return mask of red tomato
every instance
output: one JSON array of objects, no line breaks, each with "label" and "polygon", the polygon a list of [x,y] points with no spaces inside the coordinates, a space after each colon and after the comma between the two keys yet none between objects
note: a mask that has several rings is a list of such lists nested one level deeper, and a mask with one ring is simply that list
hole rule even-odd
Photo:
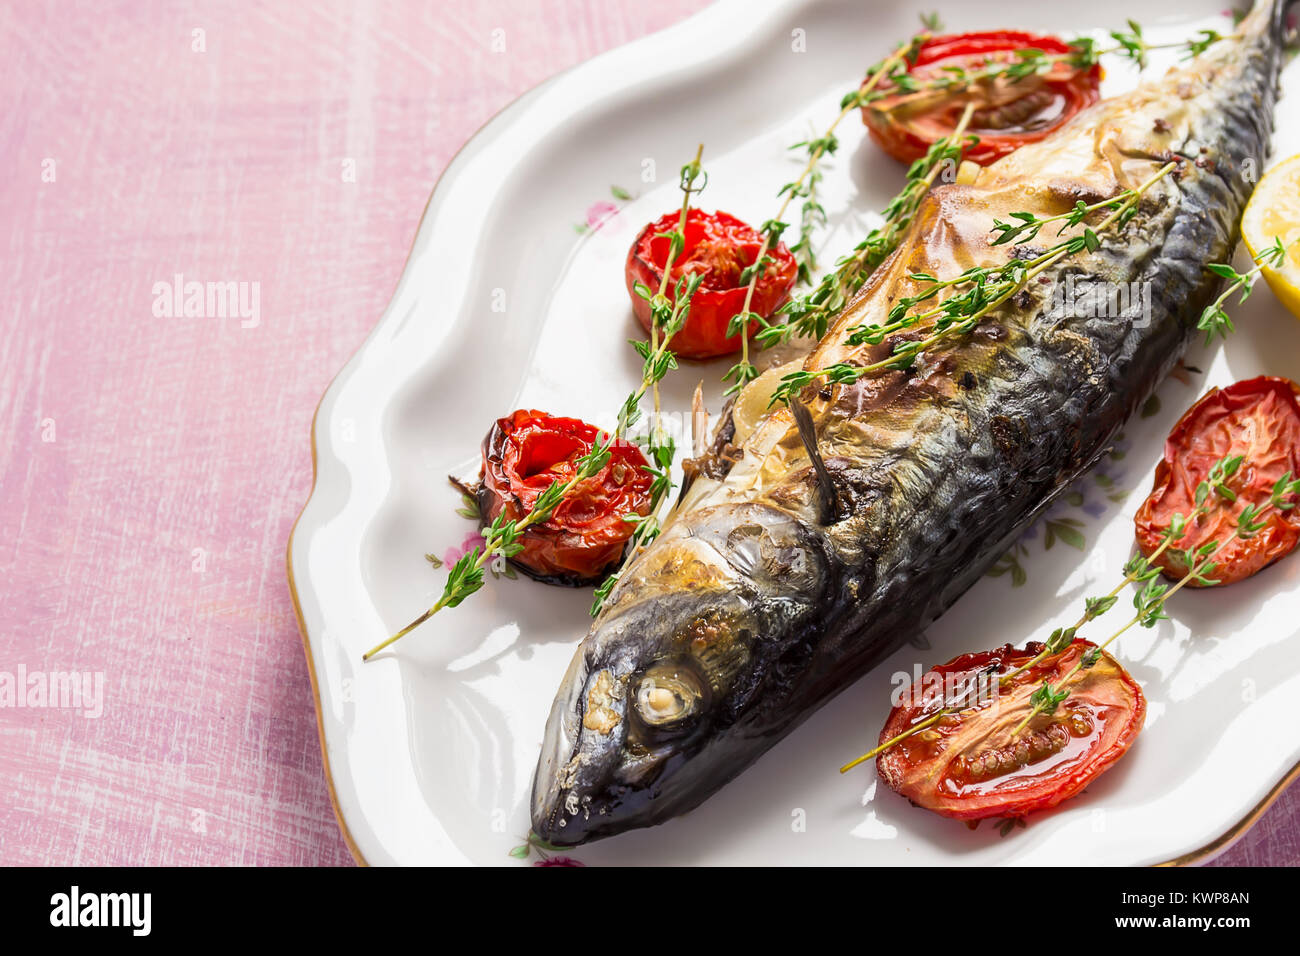
[{"label": "red tomato", "polygon": [[[1179,551],[1193,549],[1209,541],[1230,542],[1214,561],[1215,567],[1210,577],[1226,585],[1250,576],[1292,551],[1300,540],[1300,508],[1287,511],[1270,510],[1263,519],[1265,527],[1249,539],[1236,538],[1236,518],[1243,506],[1267,504],[1275,482],[1287,472],[1300,477],[1300,387],[1286,378],[1258,377],[1208,392],[1183,415],[1167,438],[1163,460],[1158,464],[1152,491],[1135,515],[1137,545],[1148,558],[1159,548],[1174,513],[1188,517],[1195,508],[1195,490],[1219,460],[1240,454],[1246,459],[1229,484],[1239,501],[1216,508],[1193,524],[1183,536],[1154,561],[1169,577],[1182,578],[1188,569]],[[1207,586],[1193,580],[1188,587]]]},{"label": "red tomato", "polygon": [[[645,471],[646,458],[636,445],[619,439],[611,447],[610,459],[602,470],[571,489],[547,521],[528,527],[520,537],[525,549],[509,560],[530,576],[553,583],[582,584],[598,581],[616,565],[634,528],[623,516],[632,513],[643,515],[649,513],[651,476]],[[578,470],[574,460],[590,452],[598,439],[599,429],[578,419],[551,416],[536,410],[519,410],[495,422],[482,444],[483,462],[478,496],[481,516],[485,526],[504,510],[508,519],[520,520],[553,481],[569,481]]]},{"label": "red tomato", "polygon": [[[685,244],[670,273],[667,295],[674,299],[676,281],[683,275],[704,274],[702,283],[692,299],[688,318],[682,329],[675,334],[670,347],[678,356],[690,359],[709,359],[733,353],[741,349],[740,335],[726,336],[729,321],[744,310],[747,283],[741,283],[741,272],[757,259],[763,236],[747,224],[724,212],[707,213],[695,208],[689,209],[684,232]],[[626,285],[638,320],[648,333],[652,323],[649,303],[632,290],[638,281],[657,294],[670,248],[670,240],[658,237],[676,230],[681,217],[680,211],[669,213],[644,227],[630,249],[625,268]],[[785,301],[797,278],[797,261],[783,243],[766,252],[773,259],[757,282],[749,309],[766,319]],[[759,325],[753,321],[745,334],[754,335]]]},{"label": "red tomato", "polygon": [[[1100,64],[1083,70],[1061,60],[1044,73],[1015,80],[982,81],[954,91],[927,90],[905,93],[887,78],[876,89],[889,95],[863,106],[863,117],[873,139],[891,156],[907,164],[925,155],[930,145],[953,132],[968,102],[976,103],[967,131],[980,139],[962,158],[984,166],[1028,143],[1044,139],[1081,110],[1099,100]],[[919,83],[947,77],[946,68],[961,68],[974,72],[991,63],[1016,62],[1015,50],[1036,49],[1050,55],[1071,53],[1070,45],[1055,37],[1016,31],[991,31],[934,37],[921,44],[914,62],[904,61],[905,70]]]},{"label": "red tomato", "polygon": [[912,735],[879,756],[877,766],[884,783],[918,806],[951,818],[971,820],[989,817],[1016,817],[1053,806],[1078,793],[1124,754],[1143,726],[1146,704],[1139,686],[1110,655],[1103,652],[1096,665],[1079,671],[1066,686],[1070,693],[1053,715],[1039,714],[1015,738],[1011,734],[1032,708],[1031,696],[1047,680],[1055,685],[1094,644],[1077,638],[1069,646],[1007,681],[997,693],[996,675],[1012,671],[1042,651],[1042,644],[1030,643],[1021,651],[1008,645],[993,651],[963,655],[928,672],[905,693],[902,703],[892,711],[878,741],[886,743],[951,700],[961,699],[965,689],[981,678],[990,692],[973,698],[971,705]]}]

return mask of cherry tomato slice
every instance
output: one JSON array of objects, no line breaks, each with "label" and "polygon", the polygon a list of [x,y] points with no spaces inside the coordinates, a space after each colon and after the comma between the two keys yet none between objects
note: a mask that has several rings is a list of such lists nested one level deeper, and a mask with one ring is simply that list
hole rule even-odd
[{"label": "cherry tomato slice", "polygon": [[1069,646],[1009,679],[999,690],[996,675],[1011,672],[1037,655],[1044,645],[1033,643],[1018,651],[1009,644],[997,650],[963,655],[932,669],[904,692],[879,735],[882,745],[949,702],[962,699],[974,687],[970,706],[948,715],[881,754],[876,765],[885,784],[920,807],[951,818],[971,820],[989,817],[1016,817],[1054,806],[1079,792],[1124,754],[1143,726],[1146,706],[1140,687],[1110,655],[1103,652],[1097,663],[1078,672],[1066,686],[1070,693],[1053,715],[1039,714],[1015,737],[1011,734],[1033,707],[1031,696],[1047,680],[1055,685],[1094,644],[1077,638]]},{"label": "cherry tomato slice", "polygon": [[[509,561],[529,576],[552,583],[578,585],[595,582],[614,569],[634,528],[623,516],[633,513],[644,515],[649,512],[651,476],[644,470],[648,460],[636,445],[619,439],[611,445],[609,462],[599,472],[579,483],[568,493],[546,521],[528,527],[519,539],[525,548]],[[555,417],[536,410],[519,410],[495,422],[482,443],[483,462],[477,498],[484,526],[504,511],[508,521],[523,518],[553,481],[568,481],[577,473],[576,459],[590,452],[601,434],[596,427],[574,418]]]},{"label": "cherry tomato slice", "polygon": [[[724,212],[709,213],[693,208],[688,211],[684,233],[685,244],[669,275],[668,297],[675,298],[675,284],[682,275],[703,274],[703,282],[692,298],[686,325],[674,335],[670,348],[681,358],[702,360],[735,353],[742,347],[740,335],[726,336],[729,320],[743,311],[748,283],[741,283],[741,272],[757,259],[763,236],[747,224]],[[633,291],[637,281],[658,293],[671,242],[662,236],[678,228],[680,211],[667,214],[644,227],[629,250],[625,271],[626,283],[636,317],[648,333],[652,324],[649,303]],[[759,279],[749,309],[766,319],[785,301],[797,278],[797,261],[782,242],[766,253],[773,260]],[[758,330],[758,322],[751,322],[746,334],[751,336]]]},{"label": "cherry tomato slice", "polygon": [[[1081,110],[1099,100],[1100,65],[1082,69],[1060,60],[1043,73],[1014,80],[979,81],[967,87],[950,91],[923,88],[908,94],[890,80],[883,80],[877,90],[888,95],[863,106],[863,118],[873,139],[892,157],[908,164],[923,156],[932,144],[953,132],[968,102],[974,102],[975,110],[967,131],[980,138],[962,157],[984,166],[1026,144],[1045,138]],[[976,72],[991,64],[1017,61],[1016,51],[1034,49],[1050,55],[1070,53],[1070,46],[1056,37],[1004,30],[933,37],[921,45],[913,62],[905,62],[905,70],[920,84],[950,76],[954,67]]]},{"label": "cherry tomato slice", "polygon": [[[1209,577],[1225,585],[1247,578],[1292,551],[1300,540],[1300,508],[1287,511],[1270,510],[1262,519],[1266,526],[1249,539],[1236,538],[1236,517],[1245,505],[1263,505],[1269,501],[1274,483],[1287,472],[1300,477],[1300,386],[1286,379],[1262,376],[1208,392],[1177,421],[1166,442],[1164,456],[1157,468],[1152,491],[1134,516],[1138,549],[1148,558],[1159,548],[1174,513],[1188,517],[1195,508],[1195,490],[1221,458],[1244,455],[1244,463],[1229,484],[1239,501],[1226,507],[1217,507],[1189,527],[1187,534],[1154,560],[1167,576],[1180,579],[1189,571],[1181,553],[1211,541],[1230,542],[1214,561],[1216,566]],[[1188,587],[1207,586],[1194,579]]]}]

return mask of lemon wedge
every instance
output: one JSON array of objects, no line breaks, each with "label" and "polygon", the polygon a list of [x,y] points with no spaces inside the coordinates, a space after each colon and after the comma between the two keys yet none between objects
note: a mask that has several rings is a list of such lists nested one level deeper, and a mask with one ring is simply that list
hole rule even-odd
[{"label": "lemon wedge", "polygon": [[1254,257],[1280,237],[1288,250],[1283,263],[1277,269],[1265,265],[1262,274],[1275,295],[1292,314],[1300,318],[1300,245],[1296,242],[1300,237],[1300,154],[1285,160],[1267,172],[1257,185],[1243,213],[1242,226],[1243,239],[1250,254]]}]

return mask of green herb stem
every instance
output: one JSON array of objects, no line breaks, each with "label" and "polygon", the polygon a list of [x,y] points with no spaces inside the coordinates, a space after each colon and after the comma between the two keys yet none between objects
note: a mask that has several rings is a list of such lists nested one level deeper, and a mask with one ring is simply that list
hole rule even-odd
[{"label": "green herb stem", "polygon": [[906,71],[891,74],[893,88],[864,97],[864,105],[901,92],[906,94],[925,93],[954,94],[978,85],[1004,80],[1013,83],[1045,74],[1061,64],[1080,70],[1092,69],[1104,55],[1117,55],[1130,60],[1140,68],[1146,68],[1150,51],[1181,48],[1187,58],[1198,55],[1221,41],[1243,39],[1241,34],[1222,34],[1213,30],[1200,30],[1194,39],[1165,43],[1148,43],[1143,36],[1141,27],[1130,19],[1128,31],[1110,31],[1109,35],[1115,42],[1114,46],[1100,48],[1092,38],[1081,37],[1071,42],[1069,52],[1052,54],[1036,48],[1016,49],[1011,60],[986,59],[977,69],[948,66],[936,75],[919,80]]},{"label": "green herb stem", "polygon": [[1249,539],[1264,527],[1263,517],[1275,510],[1289,510],[1296,505],[1284,499],[1300,492],[1300,480],[1292,481],[1290,471],[1274,486],[1270,500],[1261,506],[1245,506],[1237,517],[1237,533],[1220,543],[1210,541],[1195,550],[1196,562],[1188,560],[1188,571],[1171,587],[1157,586],[1150,601],[1140,600],[1146,591],[1139,595],[1137,613],[1103,642],[1090,650],[1060,679],[1054,688],[1047,683],[1034,696],[1034,706],[1012,732],[1014,738],[1040,713],[1051,713],[1069,694],[1063,689],[1079,671],[1094,664],[1105,649],[1136,624],[1151,626],[1162,617],[1161,611],[1168,599],[1190,583],[1197,581],[1213,586],[1218,583],[1205,577],[1214,570],[1216,560],[1234,541]]},{"label": "green herb stem", "polygon": [[960,161],[962,153],[978,139],[965,133],[974,111],[974,104],[968,104],[953,132],[932,145],[925,156],[913,163],[908,171],[906,185],[883,210],[884,223],[871,231],[865,239],[836,263],[836,269],[822,278],[809,294],[792,299],[781,311],[787,318],[786,323],[766,325],[756,336],[759,346],[766,348],[788,340],[795,334],[806,335],[820,339],[829,327],[830,318],[844,307],[872,273],[896,248],[900,237],[910,225],[920,203],[945,165]]},{"label": "green herb stem", "polygon": [[[1213,273],[1230,281],[1221,295],[1203,311],[1198,321],[1197,329],[1206,333],[1205,345],[1209,345],[1217,334],[1225,337],[1235,330],[1230,316],[1224,308],[1225,301],[1240,289],[1241,294],[1237,304],[1244,303],[1252,290],[1256,279],[1265,267],[1280,268],[1287,254],[1287,246],[1283,244],[1281,237],[1276,237],[1272,243],[1252,258],[1256,265],[1244,273],[1239,273],[1229,264],[1210,264],[1206,268]],[[1293,240],[1292,245],[1300,240]]]},{"label": "green herb stem", "polygon": [[[469,551],[449,569],[442,596],[431,607],[390,637],[361,655],[366,662],[444,609],[455,607],[484,586],[484,570],[494,557],[510,558],[525,548],[520,539],[526,529],[549,519],[562,501],[578,485],[599,473],[608,462],[612,445],[626,435],[639,416],[640,401],[648,391],[654,390],[654,417],[647,442],[651,461],[645,468],[653,477],[651,485],[652,507],[647,516],[631,515],[624,520],[652,521],[656,507],[671,486],[669,471],[674,451],[671,441],[663,443],[657,384],[677,362],[668,347],[689,316],[690,303],[703,278],[699,275],[679,277],[672,299],[667,296],[671,271],[685,245],[684,231],[692,194],[702,191],[706,182],[695,185],[701,174],[702,144],[693,160],[681,169],[681,188],[684,194],[677,230],[668,234],[670,246],[659,288],[655,293],[640,284],[633,290],[649,302],[652,316],[650,341],[636,344],[644,361],[641,382],[620,407],[615,432],[599,437],[589,453],[575,459],[576,471],[568,481],[553,481],[539,496],[524,517],[507,521],[504,509],[483,532],[484,544]],[[644,534],[640,524],[633,536]]]},{"label": "green herb stem", "polygon": [[599,471],[607,460],[612,438],[607,438],[596,445],[591,453],[579,460],[580,466],[572,478],[562,484],[554,483],[540,495],[533,508],[522,518],[514,522],[502,521],[500,515],[488,530],[484,546],[474,548],[451,568],[443,594],[434,605],[393,635],[363,654],[362,659],[366,661],[412,631],[446,607],[454,607],[482,586],[484,570],[490,560],[498,554],[518,553],[510,550],[524,530],[549,518],[560,501],[577,485]]},{"label": "green herb stem", "polygon": [[[895,320],[884,326],[859,326],[850,333],[849,344],[880,344],[889,333],[914,326],[929,318],[936,319],[930,335],[920,340],[903,343],[887,358],[864,366],[839,363],[812,371],[801,370],[787,374],[769,402],[769,406],[785,401],[816,380],[826,379],[833,384],[850,384],[867,375],[891,369],[902,370],[911,367],[920,353],[955,334],[964,334],[974,329],[982,318],[1001,306],[1033,279],[1065,258],[1085,249],[1095,250],[1100,244],[1098,234],[1131,218],[1142,195],[1177,166],[1171,161],[1138,187],[1128,190],[1111,200],[1118,207],[1094,229],[1085,227],[1084,233],[1057,244],[1039,256],[1029,260],[1013,259],[1001,268],[972,269],[953,279],[939,280],[930,276],[913,276],[930,282],[919,296],[902,300],[890,311]],[[933,297],[935,289],[970,284],[972,289],[963,295],[950,297],[934,309],[907,315],[906,308]]]},{"label": "green herb stem", "polygon": [[[764,224],[761,230],[762,240],[754,262],[747,267],[747,285],[742,309],[729,323],[728,334],[739,334],[741,338],[741,359],[723,379],[733,383],[724,394],[728,396],[738,392],[757,376],[757,370],[749,358],[749,327],[753,323],[769,327],[768,318],[752,312],[752,304],[758,282],[763,276],[770,261],[767,252],[773,248],[788,225],[783,221],[790,204],[798,197],[805,199],[805,213],[799,245],[811,252],[811,239],[808,228],[810,211],[821,208],[813,200],[812,190],[819,175],[816,167],[825,154],[833,154],[839,145],[834,132],[844,118],[857,107],[856,101],[842,101],[840,111],[821,137],[795,145],[807,147],[809,155],[802,171],[794,181],[783,186],[778,195],[784,198],[775,216]],[[902,45],[872,70],[862,88],[868,95],[890,71],[907,57],[920,43],[929,38],[929,34],[921,34],[909,43]],[[801,267],[801,272],[806,273],[807,267]]]},{"label": "green herb stem", "polygon": [[[1187,519],[1179,514],[1173,515],[1158,547],[1146,558],[1137,557],[1126,565],[1124,578],[1104,596],[1085,600],[1085,611],[1072,626],[1055,630],[1035,656],[1013,669],[997,676],[999,689],[1010,680],[1033,667],[1047,657],[1064,649],[1084,626],[1110,609],[1123,589],[1132,583],[1149,581],[1160,572],[1152,569],[1153,563],[1173,545],[1187,536],[1189,528],[1223,502],[1235,502],[1238,497],[1229,484],[1245,462],[1244,456],[1227,456],[1216,463],[1196,489],[1193,509]],[[844,772],[876,756],[919,731],[934,725],[944,716],[964,709],[970,703],[968,695],[942,707],[921,721],[841,768]],[[1283,510],[1293,507],[1284,500],[1291,487],[1300,492],[1300,482],[1289,484],[1289,474],[1274,487],[1270,504]]]}]

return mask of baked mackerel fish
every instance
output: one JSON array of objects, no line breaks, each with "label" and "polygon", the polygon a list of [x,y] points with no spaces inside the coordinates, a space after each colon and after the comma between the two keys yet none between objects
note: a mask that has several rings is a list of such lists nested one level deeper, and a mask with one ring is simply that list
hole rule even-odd
[{"label": "baked mackerel fish", "polygon": [[[814,434],[802,439],[790,408],[781,406],[748,425],[733,414],[661,536],[630,564],[574,656],[551,711],[533,788],[531,812],[534,833],[553,844],[570,845],[661,822],[699,806],[822,705],[945,612],[1072,481],[1093,465],[1182,354],[1219,282],[1204,265],[1229,260],[1237,243],[1240,213],[1266,157],[1281,57],[1282,5],[1259,4],[1238,30],[1242,38],[1218,43],[1185,66],[1122,96],[1098,103],[1053,135],[982,170],[973,181],[935,188],[901,245],[833,324],[803,365],[809,371],[844,362],[867,365],[889,356],[891,345],[847,345],[852,326],[883,322],[893,302],[920,289],[915,272],[950,278],[971,267],[1030,257],[1056,238],[1050,226],[1030,249],[991,245],[991,224],[1019,209],[1047,217],[1136,188],[1173,160],[1179,166],[1148,189],[1124,229],[1102,233],[1100,248],[1068,256],[964,335],[936,345],[907,370],[872,373],[852,384],[807,386],[800,399]],[[1119,316],[1078,317],[1052,294],[1069,277],[1148,291]]]}]

